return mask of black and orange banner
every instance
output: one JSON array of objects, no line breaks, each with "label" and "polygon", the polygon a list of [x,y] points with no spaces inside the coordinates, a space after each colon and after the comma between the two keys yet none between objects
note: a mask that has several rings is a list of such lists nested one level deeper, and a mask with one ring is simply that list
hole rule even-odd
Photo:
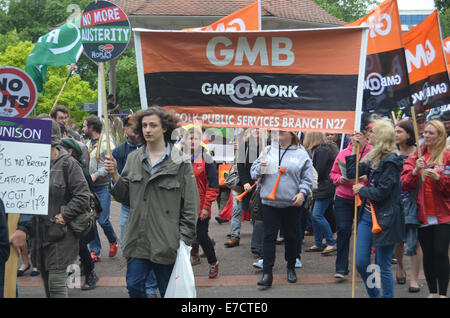
[{"label": "black and orange banner", "polygon": [[232,31],[246,31],[261,30],[261,4],[259,0],[250,5],[231,14],[221,19],[210,25],[203,27],[194,28],[186,29],[182,29],[185,31],[215,31],[219,32]]},{"label": "black and orange banner", "polygon": [[206,126],[225,127],[248,127],[303,131],[326,131],[338,133],[350,133],[359,128],[364,69],[367,28],[354,27],[326,29],[247,32],[195,32],[186,37],[186,33],[178,31],[154,31],[135,29],[136,50],[141,101],[144,108],[148,105],[158,105],[175,111],[185,123],[198,122]]},{"label": "black and orange banner", "polygon": [[436,10],[418,25],[403,35],[407,65],[409,75],[411,96],[411,105],[415,107],[416,111],[421,111],[432,108],[439,107],[443,105],[450,104],[449,79],[441,37],[439,22],[438,11]]},{"label": "black and orange banner", "polygon": [[401,25],[398,8],[396,0],[386,0],[364,17],[346,26],[369,26],[369,32],[364,90],[363,111],[390,114],[391,110],[395,108],[404,108],[409,106],[409,86],[408,75],[406,69],[406,62],[402,39]]}]

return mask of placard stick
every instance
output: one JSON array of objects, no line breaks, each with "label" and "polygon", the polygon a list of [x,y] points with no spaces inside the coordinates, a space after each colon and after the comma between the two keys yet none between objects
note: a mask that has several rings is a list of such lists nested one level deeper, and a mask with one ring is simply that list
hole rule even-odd
[{"label": "placard stick", "polygon": [[107,152],[110,157],[111,155],[110,135],[109,124],[109,120],[107,108],[106,89],[105,79],[104,64],[102,61],[100,64],[99,62],[100,73],[102,85],[101,90],[102,88],[102,106],[104,119],[105,129],[105,135],[107,146]]},{"label": "placard stick", "polygon": [[393,119],[394,125],[397,125],[398,120],[397,119],[395,115],[394,111],[391,111],[391,114]]},{"label": "placard stick", "polygon": [[[15,248],[10,244],[10,255],[5,265],[4,290],[4,298],[16,298],[16,289],[17,275],[18,255]],[[20,215],[21,214],[8,214],[8,232],[10,236],[16,231]]]},{"label": "placard stick", "polygon": [[[418,159],[422,157],[419,139],[417,124],[415,111],[415,107],[413,105],[411,108],[411,118],[412,116],[414,130],[415,138],[417,146]],[[423,171],[420,171],[423,183],[425,181],[425,177],[423,173]]]},{"label": "placard stick", "polygon": [[[352,298],[355,298],[355,293],[356,271],[356,252],[357,230],[357,216],[358,202],[357,195],[355,195],[354,204],[354,219],[353,224],[354,222],[353,241],[353,252],[352,273]],[[358,183],[359,175],[359,158],[360,146],[358,142],[357,144],[356,155],[356,167],[355,184]]]}]

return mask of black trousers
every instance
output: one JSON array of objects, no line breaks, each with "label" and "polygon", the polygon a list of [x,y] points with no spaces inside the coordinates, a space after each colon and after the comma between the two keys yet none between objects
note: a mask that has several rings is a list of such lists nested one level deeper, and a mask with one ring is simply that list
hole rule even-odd
[{"label": "black trousers", "polygon": [[287,262],[287,268],[294,269],[297,255],[298,243],[298,225],[300,209],[298,207],[276,208],[262,204],[262,209],[264,228],[264,249],[263,270],[264,274],[270,274],[275,263],[276,243],[277,235],[281,225],[283,226],[284,234],[285,259]]},{"label": "black trousers", "polygon": [[207,218],[203,220],[199,219],[198,218],[196,232],[197,230],[197,240],[204,252],[209,264],[214,264],[217,260],[214,247],[210,238],[208,234],[209,230],[209,222],[210,218]]},{"label": "black trousers", "polygon": [[423,253],[423,264],[424,272],[430,294],[437,294],[439,285],[439,295],[447,296],[447,290],[449,282],[449,264],[448,251],[450,239],[450,224],[441,224],[420,228],[418,231],[418,237]]}]

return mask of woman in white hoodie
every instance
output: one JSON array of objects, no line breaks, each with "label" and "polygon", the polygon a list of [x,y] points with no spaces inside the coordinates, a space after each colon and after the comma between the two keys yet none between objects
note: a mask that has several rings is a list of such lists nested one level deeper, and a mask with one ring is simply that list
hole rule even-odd
[{"label": "woman in white hoodie", "polygon": [[[287,262],[287,281],[294,284],[297,280],[295,268],[297,245],[299,209],[305,201],[307,196],[311,195],[314,179],[312,161],[304,148],[300,148],[298,136],[294,132],[280,131],[278,140],[272,140],[271,146],[266,147],[263,152],[253,164],[251,170],[252,179],[257,180],[261,188],[262,210],[264,226],[264,247],[263,276],[258,285],[266,288],[271,287],[273,279],[272,270],[275,260],[275,246],[277,234],[281,224],[283,226],[285,237],[285,258]],[[269,197],[275,187],[280,174],[274,200]],[[285,168],[284,172],[280,173],[280,168]]]}]

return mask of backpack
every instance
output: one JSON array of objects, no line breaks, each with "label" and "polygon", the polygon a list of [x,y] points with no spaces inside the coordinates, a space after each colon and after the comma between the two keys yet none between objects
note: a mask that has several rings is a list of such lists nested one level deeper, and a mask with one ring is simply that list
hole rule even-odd
[{"label": "backpack", "polygon": [[[76,236],[80,238],[84,237],[90,233],[90,232],[95,226],[96,219],[98,219],[102,210],[101,203],[96,193],[92,190],[90,185],[90,194],[89,203],[87,207],[85,212],[79,215],[69,222],[68,221],[68,225]],[[68,184],[68,177],[67,160],[65,160],[63,165],[63,169],[64,177],[66,184]],[[89,181],[87,180],[87,181],[89,185]]]}]

